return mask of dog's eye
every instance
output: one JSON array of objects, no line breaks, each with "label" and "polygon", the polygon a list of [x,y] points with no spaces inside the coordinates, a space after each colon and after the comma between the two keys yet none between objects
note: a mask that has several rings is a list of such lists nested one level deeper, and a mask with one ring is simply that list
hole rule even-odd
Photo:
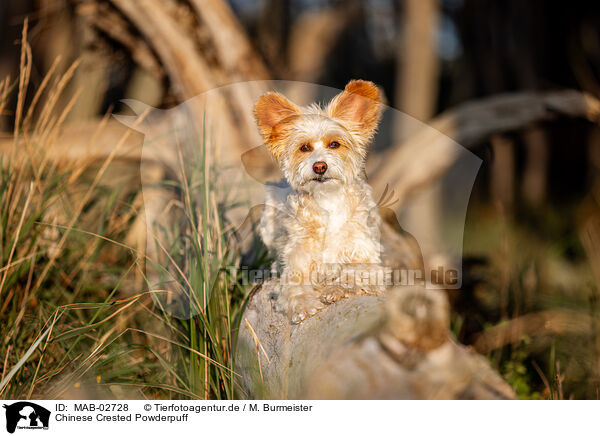
[{"label": "dog's eye", "polygon": [[336,149],[340,147],[340,146],[339,142],[334,141],[330,142],[329,147],[329,148],[334,149]]},{"label": "dog's eye", "polygon": [[300,151],[304,152],[308,152],[312,151],[312,148],[310,144],[304,144],[300,147]]}]

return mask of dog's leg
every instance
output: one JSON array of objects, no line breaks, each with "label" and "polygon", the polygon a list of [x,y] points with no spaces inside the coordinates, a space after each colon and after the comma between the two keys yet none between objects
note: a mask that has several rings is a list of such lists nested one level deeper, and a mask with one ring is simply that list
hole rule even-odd
[{"label": "dog's leg", "polygon": [[296,324],[301,322],[307,318],[314,315],[325,307],[323,303],[320,299],[320,293],[318,290],[318,278],[314,277],[314,272],[311,268],[310,256],[302,250],[302,247],[298,247],[292,251],[283,272],[284,284],[284,300],[287,304],[288,311],[291,321]]},{"label": "dog's leg", "polygon": [[323,273],[324,281],[320,289],[320,300],[325,304],[331,304],[344,298],[349,295],[349,289],[346,283],[342,282],[343,275],[342,273],[343,269],[342,265],[336,264],[329,264]]}]

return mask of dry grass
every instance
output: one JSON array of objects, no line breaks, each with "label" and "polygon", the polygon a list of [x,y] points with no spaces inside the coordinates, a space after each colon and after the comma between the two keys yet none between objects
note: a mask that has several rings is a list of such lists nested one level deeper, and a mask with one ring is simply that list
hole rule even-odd
[{"label": "dry grass", "polygon": [[[236,264],[238,254],[232,249],[222,217],[223,205],[215,203],[212,162],[199,155],[199,168],[182,168],[181,184],[165,187],[179,196],[177,213],[183,223],[162,239],[166,263],[149,262],[138,248],[123,244],[139,211],[139,167],[120,168],[114,159],[130,133],[125,134],[106,158],[101,161],[89,158],[66,160],[52,156],[56,140],[75,101],[77,94],[62,108],[56,107],[77,66],[77,61],[60,77],[54,75],[58,59],[35,91],[30,95],[31,50],[27,44],[27,22],[23,30],[20,78],[15,85],[8,78],[0,83],[0,109],[6,116],[11,94],[17,93],[12,147],[0,159],[0,323],[3,333],[0,344],[0,397],[5,398],[230,398],[234,398],[233,350],[237,314],[243,307],[245,289],[235,283],[235,277],[219,275],[222,267]],[[189,296],[195,311],[186,319],[176,318],[159,302],[174,289],[159,289],[146,283],[148,275],[160,276],[168,283],[178,282]],[[201,140],[199,150],[206,150],[206,143]],[[97,129],[106,125],[106,116]],[[207,199],[198,205],[196,198]],[[188,251],[181,256],[181,247]]]},{"label": "dry grass", "polygon": [[[511,219],[499,217],[493,210],[479,208],[468,221],[465,236],[465,256],[478,258],[482,261],[471,268],[470,276],[476,278],[459,298],[454,316],[455,331],[461,341],[471,344],[480,352],[489,356],[490,360],[515,389],[521,398],[596,398],[599,380],[598,305],[599,278],[594,275],[600,252],[597,237],[597,215],[585,220],[579,230],[573,224],[574,206],[570,209],[550,209],[525,219],[524,213]],[[595,204],[595,210],[600,212],[600,204]]]}]

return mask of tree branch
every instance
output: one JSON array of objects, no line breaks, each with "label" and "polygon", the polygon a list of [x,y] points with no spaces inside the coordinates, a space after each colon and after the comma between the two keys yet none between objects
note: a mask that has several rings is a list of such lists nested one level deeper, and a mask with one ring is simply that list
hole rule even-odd
[{"label": "tree branch", "polygon": [[600,101],[590,95],[573,90],[540,93],[518,93],[501,95],[478,101],[468,102],[449,110],[435,118],[404,141],[376,156],[377,165],[369,171],[371,184],[376,192],[382,192],[388,184],[399,200],[394,207],[399,210],[418,190],[435,182],[453,165],[457,156],[448,153],[451,144],[455,142],[467,148],[472,147],[495,133],[517,130],[531,123],[552,119],[558,115],[562,115],[585,118],[597,124],[600,120]]}]

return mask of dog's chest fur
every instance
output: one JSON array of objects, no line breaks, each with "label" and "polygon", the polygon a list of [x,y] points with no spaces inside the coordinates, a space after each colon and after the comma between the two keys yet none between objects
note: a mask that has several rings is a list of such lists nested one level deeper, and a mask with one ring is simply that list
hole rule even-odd
[{"label": "dog's chest fur", "polygon": [[286,196],[275,199],[267,194],[267,205],[261,221],[261,234],[267,246],[276,251],[280,266],[284,266],[290,255],[298,255],[298,250],[305,254],[307,263],[323,264],[380,263],[379,226],[379,217],[377,206],[373,200],[370,187],[362,180],[350,185],[339,186],[332,189],[323,189],[316,193],[290,192]]}]

